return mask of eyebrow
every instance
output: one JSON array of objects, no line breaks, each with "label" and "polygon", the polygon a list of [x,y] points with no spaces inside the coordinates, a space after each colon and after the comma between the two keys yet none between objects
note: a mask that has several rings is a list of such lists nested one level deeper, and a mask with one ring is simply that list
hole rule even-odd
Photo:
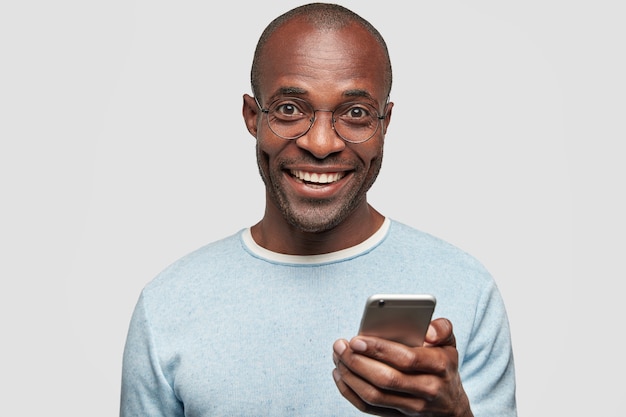
[{"label": "eyebrow", "polygon": [[[271,99],[282,96],[297,95],[299,96],[308,94],[308,90],[299,87],[289,86],[285,86],[277,89],[275,93],[271,97]],[[343,92],[343,96],[347,97],[351,97],[366,98],[375,102],[376,100],[368,91],[361,89],[351,89]]]},{"label": "eyebrow", "polygon": [[296,87],[281,87],[271,96],[274,97],[289,95],[303,95],[307,94],[308,91],[302,88]]},{"label": "eyebrow", "polygon": [[361,97],[369,99],[373,101],[376,101],[368,91],[360,89],[352,89],[344,92],[343,95],[349,97]]}]

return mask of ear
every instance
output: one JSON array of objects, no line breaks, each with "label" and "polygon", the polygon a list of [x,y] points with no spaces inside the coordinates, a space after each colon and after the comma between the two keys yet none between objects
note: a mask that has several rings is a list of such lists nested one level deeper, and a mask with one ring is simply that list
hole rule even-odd
[{"label": "ear", "polygon": [[254,98],[248,94],[244,94],[243,99],[243,105],[242,112],[245,124],[248,130],[252,136],[256,138],[257,136],[258,125],[260,110]]},{"label": "ear", "polygon": [[386,134],[391,119],[392,111],[394,104],[393,102],[388,102],[386,106],[386,111],[385,115],[384,124],[383,134]]}]

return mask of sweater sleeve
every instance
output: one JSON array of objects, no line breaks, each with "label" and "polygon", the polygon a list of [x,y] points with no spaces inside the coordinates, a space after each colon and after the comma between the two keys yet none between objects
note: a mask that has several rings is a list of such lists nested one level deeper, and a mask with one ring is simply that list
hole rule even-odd
[{"label": "sweater sleeve", "polygon": [[514,365],[508,320],[503,302],[496,285],[492,282],[483,293],[478,305],[472,332],[463,362],[461,374],[465,391],[471,400],[471,406],[473,413],[476,417],[516,417],[515,382]]},{"label": "sweater sleeve", "polygon": [[178,399],[172,386],[168,381],[162,369],[156,345],[144,303],[144,297],[143,292],[135,308],[131,321],[124,351],[122,373],[120,417],[175,417],[184,415],[183,405]]}]

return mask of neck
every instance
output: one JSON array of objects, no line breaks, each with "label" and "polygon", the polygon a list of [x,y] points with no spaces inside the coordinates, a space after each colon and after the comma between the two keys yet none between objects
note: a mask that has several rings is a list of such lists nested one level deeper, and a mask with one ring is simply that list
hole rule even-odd
[{"label": "neck", "polygon": [[292,255],[314,255],[333,252],[354,246],[364,241],[375,233],[383,225],[384,218],[381,214],[365,202],[354,210],[350,215],[339,224],[331,229],[323,232],[306,232],[286,222],[282,216],[276,216],[269,213],[271,209],[267,209],[263,219],[251,228],[252,236],[257,244],[274,252]]}]

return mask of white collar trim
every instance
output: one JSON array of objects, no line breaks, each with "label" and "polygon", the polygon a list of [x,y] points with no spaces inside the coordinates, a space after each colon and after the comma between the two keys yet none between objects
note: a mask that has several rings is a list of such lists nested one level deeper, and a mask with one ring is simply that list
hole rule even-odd
[{"label": "white collar trim", "polygon": [[244,229],[241,236],[245,246],[254,254],[259,257],[278,263],[293,264],[319,264],[335,262],[351,258],[365,252],[379,244],[387,234],[391,224],[390,219],[386,218],[381,226],[374,234],[364,241],[354,246],[334,252],[315,255],[291,255],[274,252],[262,247],[255,242],[252,236],[250,228]]}]

